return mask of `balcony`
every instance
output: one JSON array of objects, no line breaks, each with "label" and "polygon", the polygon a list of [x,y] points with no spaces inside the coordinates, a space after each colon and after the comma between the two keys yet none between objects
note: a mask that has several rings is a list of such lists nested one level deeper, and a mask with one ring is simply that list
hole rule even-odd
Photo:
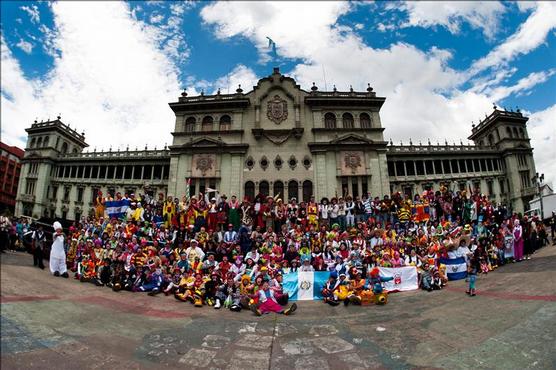
[{"label": "balcony", "polygon": [[20,199],[23,203],[24,202],[34,203],[36,198],[35,195],[27,194],[22,194],[20,195]]},{"label": "balcony", "polygon": [[535,187],[527,187],[521,189],[521,196],[524,197],[533,196],[538,194],[538,189]]}]

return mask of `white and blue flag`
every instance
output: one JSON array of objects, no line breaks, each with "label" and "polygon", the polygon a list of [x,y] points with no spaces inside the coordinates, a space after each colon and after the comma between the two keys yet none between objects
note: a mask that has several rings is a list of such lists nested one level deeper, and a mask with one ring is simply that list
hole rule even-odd
[{"label": "white and blue flag", "polygon": [[321,293],[330,275],[330,273],[326,271],[321,271],[317,272],[294,272],[283,275],[283,290],[289,294],[289,299],[293,301],[300,300],[318,300],[323,298]]},{"label": "white and blue flag", "polygon": [[445,259],[440,259],[440,263],[444,264],[446,265],[446,269],[448,280],[456,280],[465,279],[467,276],[467,266],[466,261],[464,257],[457,257],[459,258]]},{"label": "white and blue flag", "polygon": [[121,199],[123,200],[106,201],[104,205],[109,218],[121,218],[125,216],[126,212],[130,205],[130,201],[126,199]]}]

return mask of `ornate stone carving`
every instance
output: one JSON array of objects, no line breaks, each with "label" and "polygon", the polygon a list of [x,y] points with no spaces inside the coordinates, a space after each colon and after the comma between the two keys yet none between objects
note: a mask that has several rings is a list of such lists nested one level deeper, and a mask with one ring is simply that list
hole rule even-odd
[{"label": "ornate stone carving", "polygon": [[193,156],[193,160],[192,173],[193,177],[214,177],[216,173],[216,156],[213,154],[198,154]]},{"label": "ornate stone carving", "polygon": [[341,171],[343,176],[350,175],[364,175],[365,173],[364,153],[360,151],[346,151],[341,153]]},{"label": "ornate stone carving", "polygon": [[287,104],[286,100],[282,99],[279,95],[275,95],[273,99],[269,100],[267,106],[267,117],[272,121],[277,124],[279,124],[283,121],[287,119],[288,115]]}]

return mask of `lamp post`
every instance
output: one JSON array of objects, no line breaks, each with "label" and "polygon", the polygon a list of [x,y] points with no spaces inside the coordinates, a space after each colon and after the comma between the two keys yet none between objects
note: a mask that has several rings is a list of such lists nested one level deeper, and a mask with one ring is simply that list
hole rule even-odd
[{"label": "lamp post", "polygon": [[544,180],[544,174],[542,174],[536,173],[532,180],[537,187],[540,203],[541,222],[543,222],[544,218],[543,205],[543,198],[541,188],[541,186]]}]

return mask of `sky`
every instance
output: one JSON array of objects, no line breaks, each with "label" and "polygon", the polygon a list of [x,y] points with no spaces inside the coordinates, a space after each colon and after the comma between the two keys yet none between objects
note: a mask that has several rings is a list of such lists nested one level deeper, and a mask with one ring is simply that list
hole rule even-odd
[{"label": "sky", "polygon": [[[26,129],[35,121],[53,119],[60,113],[63,122],[85,134],[91,150],[158,147],[171,143],[175,117],[167,103],[176,101],[183,88],[190,94],[211,94],[220,88],[223,93],[234,92],[239,83],[247,92],[276,65],[285,74],[294,78],[307,91],[313,82],[322,90],[364,90],[369,83],[379,95],[387,98],[381,112],[385,139],[400,142],[466,142],[472,126],[492,112],[493,104],[511,110],[519,109],[529,117],[528,128],[537,168],[552,183],[556,178],[556,2],[415,2],[200,2],[178,1],[87,2],[1,1],[1,141],[25,148]],[[275,42],[275,49],[269,48],[267,36]]]}]

